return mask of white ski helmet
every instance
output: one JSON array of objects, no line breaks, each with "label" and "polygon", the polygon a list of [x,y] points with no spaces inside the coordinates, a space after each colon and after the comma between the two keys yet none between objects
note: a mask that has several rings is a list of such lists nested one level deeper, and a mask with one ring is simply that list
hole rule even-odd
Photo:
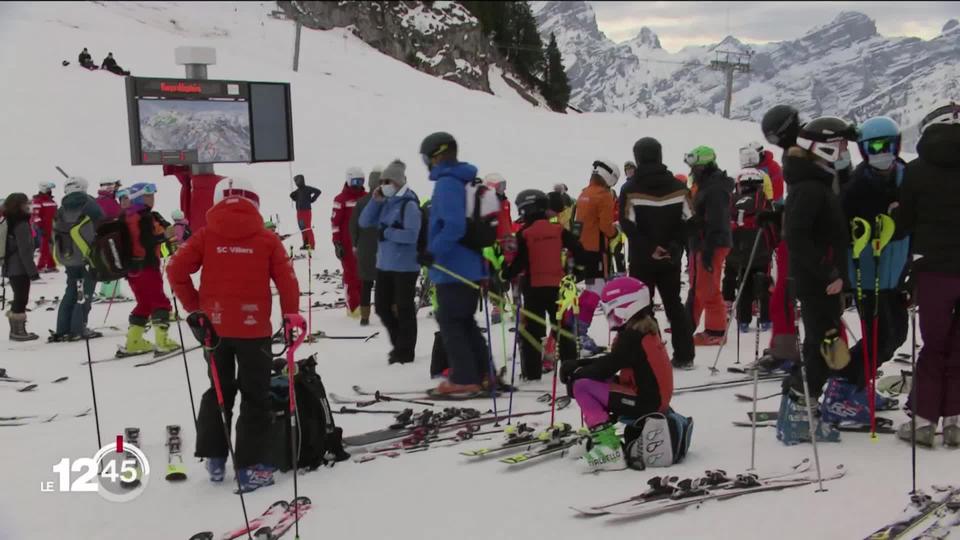
[{"label": "white ski helmet", "polygon": [[42,182],[38,183],[38,193],[51,193],[55,187],[55,184],[52,182]]},{"label": "white ski helmet", "polygon": [[85,178],[79,177],[69,177],[64,184],[64,193],[67,195],[77,192],[82,192],[86,193],[88,189],[88,182]]},{"label": "white ski helmet", "polygon": [[224,177],[216,185],[214,197],[214,204],[218,204],[222,201],[229,198],[236,197],[242,198],[249,201],[259,208],[259,196],[248,181],[229,177]]},{"label": "white ski helmet", "polygon": [[614,187],[617,183],[620,176],[620,172],[618,166],[613,162],[609,160],[595,160],[592,165],[592,174],[596,175],[602,178],[609,187]]},{"label": "white ski helmet", "polygon": [[366,179],[363,170],[359,167],[353,166],[346,169],[345,182],[352,187],[362,187]]},{"label": "white ski helmet", "polygon": [[746,168],[740,171],[736,179],[737,185],[754,185],[758,184],[762,185],[767,177],[766,173],[759,169],[753,168]]},{"label": "white ski helmet", "polygon": [[740,162],[741,168],[754,167],[762,163],[764,147],[758,142],[754,141],[739,149]]},{"label": "white ski helmet", "polygon": [[498,194],[503,195],[506,189],[506,180],[500,173],[491,173],[486,175],[485,175],[483,180],[485,185],[490,188],[495,190]]}]

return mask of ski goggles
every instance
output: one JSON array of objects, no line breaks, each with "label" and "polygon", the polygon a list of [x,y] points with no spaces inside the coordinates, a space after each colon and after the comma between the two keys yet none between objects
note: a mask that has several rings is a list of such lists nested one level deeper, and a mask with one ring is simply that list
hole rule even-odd
[{"label": "ski goggles", "polygon": [[686,153],[684,156],[684,163],[689,166],[692,167],[702,164],[699,161],[699,156],[694,153]]},{"label": "ski goggles", "polygon": [[869,155],[874,155],[888,153],[896,154],[897,141],[892,138],[878,138],[868,140],[861,143],[861,148]]},{"label": "ski goggles", "polygon": [[598,173],[602,170],[612,176],[614,173],[613,169],[607,164],[601,161],[595,161],[592,163],[593,171],[594,173]]},{"label": "ski goggles", "polygon": [[348,184],[352,187],[362,187],[364,184],[365,180],[362,176],[357,178],[351,178],[348,182]]},{"label": "ski goggles", "polygon": [[431,165],[431,158],[426,154],[421,154],[421,158],[424,165],[429,169]]}]

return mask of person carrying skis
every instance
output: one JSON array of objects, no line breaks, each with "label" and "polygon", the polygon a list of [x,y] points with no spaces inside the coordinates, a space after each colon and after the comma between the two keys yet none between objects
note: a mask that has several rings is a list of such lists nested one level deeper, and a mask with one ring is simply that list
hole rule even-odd
[{"label": "person carrying skis", "polygon": [[298,227],[302,235],[303,243],[300,250],[315,249],[315,240],[312,228],[312,204],[321,196],[321,190],[305,184],[305,178],[301,173],[293,177],[296,189],[290,193],[290,199],[294,201],[296,210]]},{"label": "person carrying skis", "polygon": [[694,345],[699,346],[712,346],[724,344],[726,340],[727,314],[721,290],[721,278],[726,257],[732,244],[731,233],[730,205],[733,182],[717,165],[715,150],[706,146],[699,146],[685,155],[684,161],[690,168],[696,190],[693,200],[693,221],[694,231],[692,249],[695,261],[691,282],[693,289],[692,328],[698,328],[702,314],[704,318],[704,331],[694,335]]},{"label": "person carrying skis", "polygon": [[389,364],[405,364],[414,362],[417,333],[416,285],[420,268],[417,262],[417,245],[422,221],[419,200],[414,192],[406,185],[405,164],[399,160],[394,160],[380,174],[380,184],[360,216],[359,223],[361,227],[376,227],[379,232],[375,302],[376,313],[388,332],[392,347],[388,360]]},{"label": "person carrying skis", "polygon": [[58,207],[54,199],[52,192],[55,187],[54,182],[41,182],[37,194],[33,197],[31,222],[38,241],[40,254],[36,264],[37,269],[41,273],[57,272],[56,263],[52,254],[52,237],[53,221]]},{"label": "person carrying skis", "polygon": [[89,70],[94,70],[98,69],[98,68],[92,59],[92,55],[88,51],[88,50],[85,46],[78,56],[78,61],[81,67],[83,67]]},{"label": "person carrying skis", "polygon": [[[96,285],[95,277],[89,264],[88,254],[95,235],[95,227],[103,218],[102,211],[94,198],[87,193],[88,183],[86,179],[78,177],[71,177],[64,183],[64,198],[54,220],[54,234],[55,249],[59,261],[64,265],[66,277],[66,288],[59,305],[55,332],[49,337],[48,342],[75,341],[86,338],[92,339],[102,337],[102,333],[88,329],[87,321]],[[83,298],[79,298],[78,285],[82,286]]]},{"label": "person carrying skis", "polygon": [[[120,356],[142,354],[150,352],[166,353],[177,349],[181,346],[169,337],[168,332],[172,306],[164,291],[162,276],[160,271],[161,247],[167,241],[166,224],[152,209],[155,203],[156,185],[151,183],[136,183],[128,189],[129,206],[125,210],[125,220],[130,233],[132,259],[127,280],[136,301],[135,305],[129,316],[129,326],[125,345],[117,352]],[[155,343],[151,343],[143,337],[148,320],[153,327]]]},{"label": "person carrying skis", "polygon": [[673,371],[654,314],[649,290],[644,283],[634,277],[620,277],[608,282],[603,289],[601,305],[612,331],[617,332],[611,350],[608,354],[563,363],[559,376],[563,383],[572,386],[572,394],[580,407],[584,421],[591,432],[579,451],[582,455],[583,467],[592,470],[618,470],[626,467],[620,439],[616,432],[616,417],[625,416],[639,418],[651,413],[668,411],[673,392]]},{"label": "person carrying skis", "polygon": [[[851,166],[847,142],[856,138],[855,128],[844,120],[834,117],[821,117],[801,126],[795,145],[789,148],[784,159],[784,175],[790,191],[785,208],[784,234],[788,243],[791,274],[795,281],[795,296],[802,306],[802,321],[805,333],[802,351],[812,408],[816,408],[831,369],[842,368],[849,359],[849,352],[842,337],[843,292],[847,273],[846,253],[849,243],[848,227],[837,192],[839,172]],[[800,366],[794,366],[790,376],[784,380],[785,391],[778,421],[778,432],[798,432],[806,438],[806,429],[790,430],[791,418],[798,415],[806,419],[803,381]]]},{"label": "person carrying skis", "polygon": [[[538,190],[524,190],[517,195],[516,204],[523,225],[517,236],[517,256],[504,268],[502,278],[503,282],[510,282],[522,275],[520,286],[525,310],[550,321],[552,329],[557,327],[557,307],[560,291],[560,283],[565,274],[563,250],[567,250],[567,257],[582,257],[582,249],[576,237],[557,223],[552,222],[547,218],[548,199],[546,194]],[[542,342],[546,332],[545,326],[523,316],[520,331],[523,338],[520,342],[521,374],[527,380],[540,380],[543,371]],[[577,355],[576,345],[571,339],[557,338],[559,342],[559,357],[562,362],[575,360]],[[571,331],[572,325],[568,321],[562,326]]]},{"label": "person carrying skis", "polygon": [[331,222],[332,240],[336,257],[341,261],[342,266],[348,316],[352,318],[360,318],[361,314],[359,310],[361,287],[360,279],[358,274],[357,261],[353,248],[349,230],[349,223],[358,200],[367,193],[364,188],[365,179],[363,171],[358,167],[350,167],[346,172],[346,181],[341,192],[334,199],[332,209]]},{"label": "person carrying skis", "polygon": [[[899,197],[899,206],[893,212],[898,235],[910,234],[914,258],[911,273],[916,284],[915,300],[920,314],[920,330],[923,346],[919,353],[913,388],[908,407],[916,415],[918,443],[932,446],[939,421],[943,418],[943,439],[945,446],[960,447],[960,359],[956,335],[960,313],[960,230],[960,190],[954,189],[960,174],[960,105],[951,102],[928,113],[921,122],[921,135],[917,147],[918,157],[910,162],[905,169]],[[899,428],[900,437],[910,438],[911,426],[909,421]]]},{"label": "person carrying skis", "polygon": [[371,300],[377,273],[377,255],[380,232],[378,226],[364,227],[359,226],[359,217],[371,199],[373,194],[380,185],[380,177],[383,168],[377,164],[371,171],[368,177],[369,192],[359,199],[350,220],[349,229],[354,252],[358,262],[358,272],[361,282],[360,307],[360,326],[368,326],[371,310]]},{"label": "person carrying skis", "polygon": [[643,282],[651,294],[655,289],[659,292],[665,313],[670,323],[673,352],[672,364],[679,368],[691,368],[695,357],[692,323],[681,299],[682,256],[686,240],[685,221],[691,216],[689,191],[683,183],[677,180],[662,162],[662,147],[655,138],[645,137],[638,140],[633,148],[637,169],[624,185],[620,197],[620,224],[629,241],[629,268],[631,276]]},{"label": "person carrying skis", "polygon": [[[429,279],[436,285],[437,303],[436,319],[450,366],[449,379],[440,382],[435,390],[437,394],[448,396],[473,395],[482,390],[489,362],[487,343],[474,318],[480,298],[480,289],[462,282],[461,278],[475,283],[487,278],[484,261],[480,253],[460,243],[466,234],[466,186],[477,177],[477,168],[469,163],[459,161],[457,141],[450,133],[436,132],[427,136],[420,144],[421,158],[430,172],[430,179],[434,184],[429,215],[429,231],[426,251],[419,255],[418,263],[429,268]],[[433,267],[435,263],[449,271]]]},{"label": "person carrying skis", "polygon": [[[198,340],[214,347],[204,352],[211,369],[216,366],[229,423],[238,390],[242,399],[236,426],[235,456],[240,490],[250,491],[273,483],[274,468],[266,463],[268,442],[266,437],[273,419],[270,392],[272,358],[270,348],[273,331],[271,323],[272,302],[271,281],[276,287],[285,324],[291,317],[298,317],[299,287],[292,265],[279,238],[265,227],[259,211],[259,197],[249,184],[240,180],[226,178],[218,184],[214,205],[209,212],[206,226],[194,234],[172,257],[167,267],[167,275],[172,289],[189,315],[187,321]],[[195,456],[205,458],[211,482],[223,482],[228,451],[213,385],[201,397]],[[191,276],[200,270],[199,290],[195,288]]]},{"label": "person carrying skis", "polygon": [[13,292],[13,298],[6,314],[10,327],[9,340],[14,341],[29,341],[38,339],[37,334],[26,331],[26,308],[29,301],[31,282],[39,280],[40,276],[33,259],[34,246],[30,229],[31,212],[29,199],[22,193],[12,193],[4,199],[0,227],[4,235],[3,242],[4,250],[0,252],[2,273],[9,283]]},{"label": "person carrying skis", "polygon": [[577,200],[574,210],[574,228],[579,230],[578,236],[584,251],[582,258],[577,264],[583,268],[580,279],[586,281],[586,289],[598,295],[611,272],[611,266],[608,257],[609,242],[619,233],[615,220],[615,211],[616,201],[610,191],[619,181],[620,171],[613,162],[601,160],[595,160],[592,165],[591,175],[588,186],[583,190]]}]

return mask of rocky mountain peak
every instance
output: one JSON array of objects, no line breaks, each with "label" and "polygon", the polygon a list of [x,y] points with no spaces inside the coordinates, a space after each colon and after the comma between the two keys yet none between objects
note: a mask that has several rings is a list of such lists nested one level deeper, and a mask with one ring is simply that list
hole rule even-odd
[{"label": "rocky mountain peak", "polygon": [[647,27],[642,27],[640,31],[631,41],[633,43],[639,46],[654,49],[663,49],[657,35],[654,31]]},{"label": "rocky mountain peak", "polygon": [[957,19],[950,19],[943,27],[940,34],[945,34],[948,32],[957,28],[960,23]]}]

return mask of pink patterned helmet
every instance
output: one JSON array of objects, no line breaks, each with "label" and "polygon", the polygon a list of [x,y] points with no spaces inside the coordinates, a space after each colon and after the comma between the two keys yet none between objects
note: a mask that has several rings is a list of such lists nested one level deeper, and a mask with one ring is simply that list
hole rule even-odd
[{"label": "pink patterned helmet", "polygon": [[638,312],[651,305],[651,295],[646,285],[638,279],[631,277],[620,277],[610,281],[604,286],[601,296],[601,306],[608,320],[610,328],[617,328],[624,325],[628,321]]}]

